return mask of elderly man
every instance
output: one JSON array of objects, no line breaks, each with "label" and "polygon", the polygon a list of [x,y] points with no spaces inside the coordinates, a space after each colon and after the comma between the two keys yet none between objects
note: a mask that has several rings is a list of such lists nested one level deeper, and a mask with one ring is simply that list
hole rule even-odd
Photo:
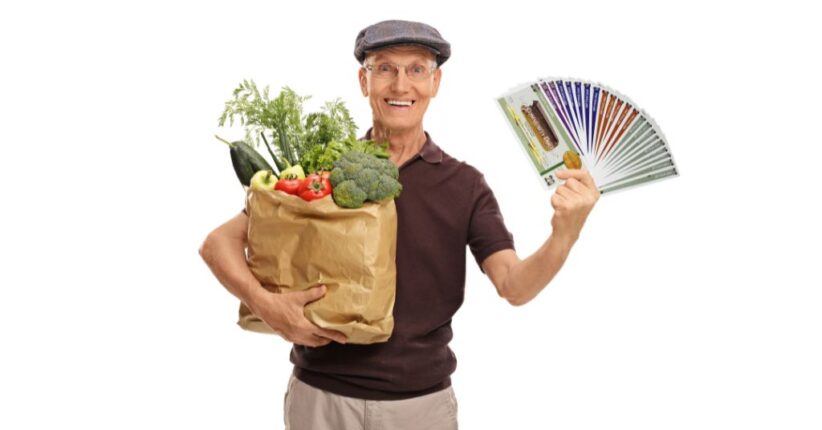
[{"label": "elderly man", "polygon": [[365,137],[389,144],[390,158],[399,168],[403,192],[396,202],[398,217],[396,265],[397,271],[394,332],[388,342],[368,345],[347,345],[343,334],[317,327],[303,317],[304,305],[325,295],[324,285],[297,293],[273,294],[262,288],[244,261],[248,218],[243,212],[209,234],[200,253],[220,282],[262,319],[294,345],[290,357],[295,367],[288,387],[284,412],[287,429],[449,429],[457,427],[457,407],[450,379],[457,362],[448,345],[452,337],[451,319],[463,302],[466,264],[465,246],[469,247],[480,268],[487,274],[500,295],[514,305],[523,305],[535,297],[560,270],[600,194],[586,171],[560,171],[557,176],[566,181],[551,196],[553,233],[538,250],[522,261],[515,253],[511,234],[507,230],[493,194],[478,170],[446,154],[423,129],[423,115],[441,85],[443,63],[450,57],[450,47],[437,30],[425,24],[402,21],[384,21],[365,28],[357,35],[354,55],[361,64],[358,77],[362,93],[367,96],[373,112],[373,126]]}]

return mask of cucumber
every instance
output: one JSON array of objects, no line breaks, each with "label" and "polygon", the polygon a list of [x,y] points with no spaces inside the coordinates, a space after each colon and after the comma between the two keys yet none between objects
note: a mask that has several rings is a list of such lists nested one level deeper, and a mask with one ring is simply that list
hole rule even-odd
[{"label": "cucumber", "polygon": [[242,141],[229,142],[217,136],[215,137],[225,143],[230,147],[230,154],[232,163],[235,173],[242,185],[249,186],[251,178],[257,171],[266,170],[274,171],[267,161],[255,150],[250,146]]}]

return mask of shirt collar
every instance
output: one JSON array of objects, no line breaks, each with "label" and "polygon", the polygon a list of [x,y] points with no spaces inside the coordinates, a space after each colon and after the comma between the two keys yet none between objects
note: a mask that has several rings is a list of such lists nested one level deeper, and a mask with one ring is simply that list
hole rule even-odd
[{"label": "shirt collar", "polygon": [[[436,164],[441,163],[443,156],[442,150],[436,145],[427,132],[424,132],[426,137],[426,141],[417,155],[418,156],[430,164]],[[363,139],[370,139],[371,137],[372,130],[370,127]],[[415,156],[412,160],[416,158]]]}]

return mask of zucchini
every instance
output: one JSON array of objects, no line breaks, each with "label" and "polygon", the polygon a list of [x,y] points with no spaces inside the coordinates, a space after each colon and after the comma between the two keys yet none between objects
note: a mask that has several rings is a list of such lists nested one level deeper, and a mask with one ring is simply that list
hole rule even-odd
[{"label": "zucchini", "polygon": [[251,178],[257,171],[264,170],[274,171],[269,164],[260,154],[249,145],[242,141],[229,142],[217,136],[214,137],[227,144],[230,148],[230,154],[232,163],[235,173],[242,185],[249,186]]}]

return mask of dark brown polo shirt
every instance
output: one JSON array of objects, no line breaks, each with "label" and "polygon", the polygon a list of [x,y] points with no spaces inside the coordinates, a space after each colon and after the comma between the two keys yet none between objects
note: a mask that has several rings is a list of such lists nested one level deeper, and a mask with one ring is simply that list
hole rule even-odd
[{"label": "dark brown polo shirt", "polygon": [[427,139],[419,154],[399,168],[403,190],[396,202],[398,216],[396,301],[394,308],[395,328],[389,340],[384,343],[361,345],[331,343],[325,347],[313,348],[295,345],[290,355],[296,377],[309,385],[340,395],[365,399],[382,400],[402,399],[430,393],[450,386],[450,376],[456,368],[456,359],[448,344],[452,338],[451,319],[463,302],[466,270],[466,245],[470,249],[478,264],[494,252],[514,247],[512,236],[506,228],[495,197],[479,171],[443,152],[426,133]]}]

